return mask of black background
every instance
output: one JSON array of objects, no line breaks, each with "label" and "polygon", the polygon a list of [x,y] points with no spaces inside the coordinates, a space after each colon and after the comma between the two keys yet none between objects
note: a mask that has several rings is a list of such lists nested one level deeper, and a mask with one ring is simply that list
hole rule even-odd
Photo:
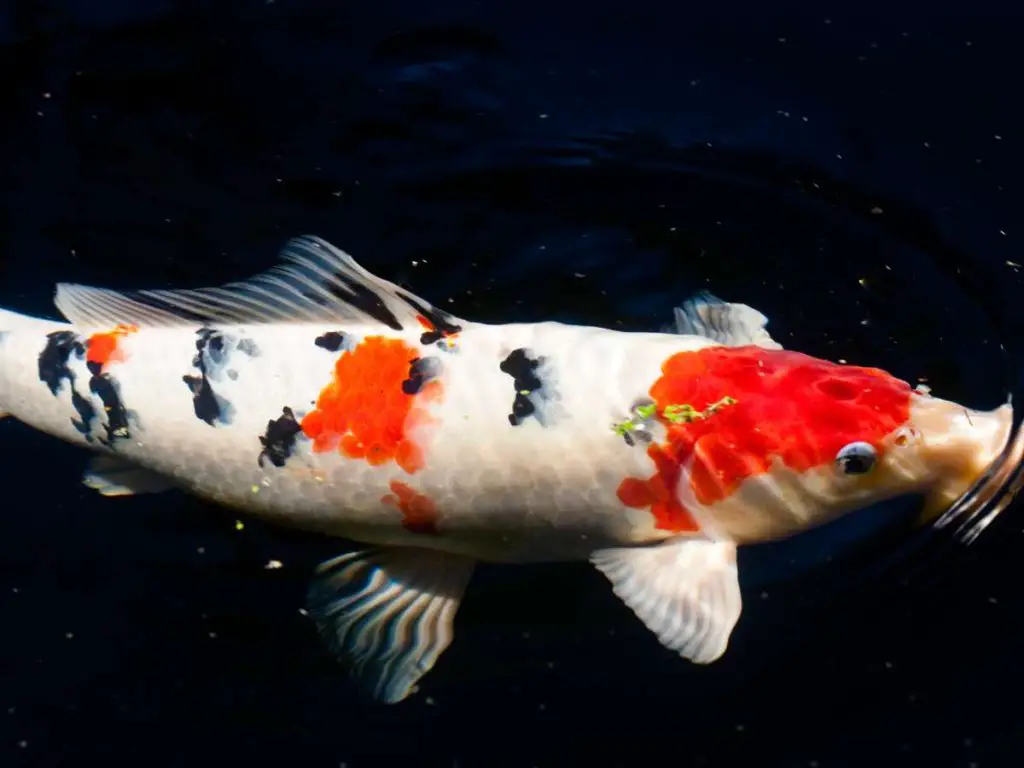
[{"label": "black background", "polygon": [[[267,268],[288,236],[315,232],[351,252],[368,268],[465,317],[496,322],[553,319],[647,330],[669,321],[673,304],[700,287],[756,306],[770,316],[774,335],[792,349],[879,366],[975,407],[993,407],[1013,389],[1021,326],[1018,227],[1021,198],[1020,22],[1012,17],[752,13],[737,6],[712,16],[664,4],[475,3],[143,2],[64,1],[0,5],[0,304],[19,311],[48,315],[55,280],[128,288],[215,285]],[[973,546],[931,564],[924,579],[866,567],[902,546],[893,534],[842,567],[832,558],[849,539],[861,541],[891,509],[870,511],[835,529],[742,555],[746,610],[727,657],[710,668],[694,668],[663,650],[588,566],[481,567],[460,610],[456,640],[413,700],[379,709],[357,699],[298,611],[311,567],[340,550],[337,543],[230,516],[178,493],[106,501],[79,486],[83,454],[9,420],[0,425],[0,766],[149,765],[453,766],[674,765],[847,766],[1017,766],[1023,761],[1020,563],[1022,510],[1013,506]]]}]

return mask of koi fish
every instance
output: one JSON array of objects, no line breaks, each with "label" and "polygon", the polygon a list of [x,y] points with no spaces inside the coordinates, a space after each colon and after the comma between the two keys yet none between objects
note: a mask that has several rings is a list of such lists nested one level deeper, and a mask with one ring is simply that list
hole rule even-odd
[{"label": "koi fish", "polygon": [[476,562],[590,561],[664,646],[696,664],[709,664],[724,654],[742,609],[736,547],[789,537],[886,498],[922,493],[931,512],[945,509],[979,478],[1009,440],[1011,405],[983,412],[932,396],[879,369],[834,363],[782,348],[766,330],[768,319],[754,308],[701,294],[677,307],[671,332],[627,332],[557,323],[484,324],[457,318],[362,268],[353,258],[317,237],[289,241],[278,266],[246,280],[210,289],[121,291],[59,283],[54,300],[66,323],[0,311],[0,412],[94,453],[82,481],[105,497],[157,493],[174,487],[234,509],[355,543],[316,569],[306,607],[330,651],[347,667],[358,687],[380,703],[405,700],[451,642],[455,615]]}]

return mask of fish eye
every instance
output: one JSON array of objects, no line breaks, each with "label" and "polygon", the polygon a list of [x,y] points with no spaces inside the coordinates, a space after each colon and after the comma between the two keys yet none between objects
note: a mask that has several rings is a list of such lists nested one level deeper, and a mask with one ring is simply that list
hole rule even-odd
[{"label": "fish eye", "polygon": [[837,454],[835,460],[838,467],[847,475],[860,475],[868,473],[873,467],[877,459],[877,452],[871,444],[859,441],[850,443],[841,448]]}]

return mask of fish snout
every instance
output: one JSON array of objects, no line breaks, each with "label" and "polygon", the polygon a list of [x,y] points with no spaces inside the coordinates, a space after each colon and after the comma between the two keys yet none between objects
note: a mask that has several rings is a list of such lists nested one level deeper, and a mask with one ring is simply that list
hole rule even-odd
[{"label": "fish snout", "polygon": [[918,455],[926,472],[925,491],[926,495],[925,516],[930,519],[944,512],[981,477],[1006,446],[1012,425],[1012,408],[1008,403],[990,411],[971,410],[954,402],[926,396],[915,396],[911,411],[911,423],[919,436]]}]

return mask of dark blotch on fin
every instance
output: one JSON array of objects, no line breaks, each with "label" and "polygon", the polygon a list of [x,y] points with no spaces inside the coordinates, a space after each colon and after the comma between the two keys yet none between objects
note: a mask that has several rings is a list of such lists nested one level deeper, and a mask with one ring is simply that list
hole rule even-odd
[{"label": "dark blotch on fin", "polygon": [[457,334],[462,331],[462,326],[454,323],[451,316],[437,308],[425,305],[407,296],[402,296],[403,300],[416,310],[433,328],[421,334],[420,343],[424,345],[434,344],[446,337]]},{"label": "dark blotch on fin", "polygon": [[283,467],[293,452],[297,437],[302,431],[296,419],[293,411],[288,407],[283,407],[282,416],[275,420],[268,421],[267,430],[260,440],[264,447],[258,458],[259,467],[265,467],[264,461],[269,460],[275,467]]},{"label": "dark blotch on fin", "polygon": [[346,339],[345,335],[340,332],[333,331],[324,334],[316,338],[315,345],[331,352],[337,352],[345,345]]},{"label": "dark blotch on fin", "polygon": [[513,403],[512,411],[508,417],[510,424],[514,426],[520,425],[528,417],[534,414],[536,409],[534,403],[530,400],[529,395],[544,385],[536,373],[536,369],[543,363],[543,358],[531,358],[525,349],[515,349],[499,366],[500,370],[513,377],[516,394]]},{"label": "dark blotch on fin", "polygon": [[[336,270],[331,276],[345,285],[348,291],[343,291],[339,287],[329,284],[328,289],[331,294],[343,302],[352,306],[392,329],[398,331],[404,330],[402,324],[396,316],[372,290],[354,281],[346,274]],[[317,299],[315,294],[305,294],[311,298]]]},{"label": "dark blotch on fin", "polygon": [[402,391],[408,395],[416,395],[426,383],[440,375],[442,367],[440,359],[433,357],[417,358],[411,361],[409,376],[402,384]]}]

